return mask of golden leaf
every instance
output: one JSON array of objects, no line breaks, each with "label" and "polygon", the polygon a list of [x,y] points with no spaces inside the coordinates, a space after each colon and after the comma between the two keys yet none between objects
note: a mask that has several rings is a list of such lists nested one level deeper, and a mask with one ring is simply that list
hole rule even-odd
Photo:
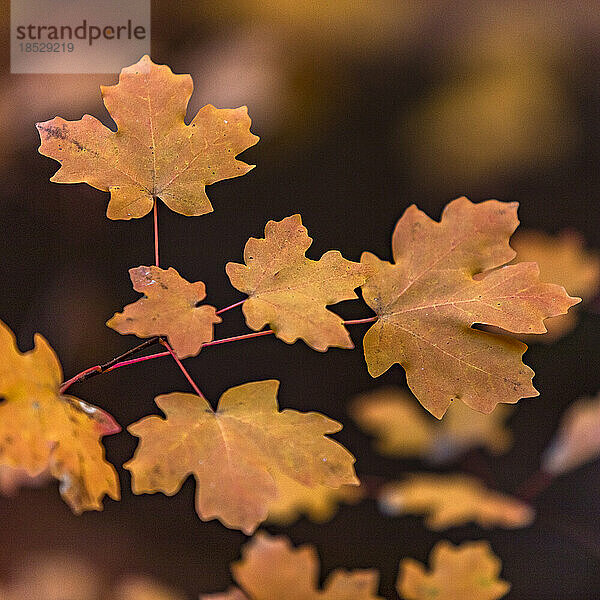
[{"label": "golden leaf", "polygon": [[433,549],[430,555],[431,571],[427,572],[423,564],[409,558],[403,559],[400,565],[400,570],[397,586],[398,593],[406,600],[476,600],[497,600],[509,592],[510,584],[498,578],[501,570],[501,561],[494,555],[487,541],[466,542],[456,547],[446,541],[440,541]]},{"label": "golden leaf", "polygon": [[341,429],[340,424],[318,413],[302,413],[287,409],[279,413],[276,396],[279,382],[274,380],[247,383],[227,390],[221,397],[217,410],[213,411],[206,400],[193,394],[173,393],[157,397],[155,402],[168,418],[149,416],[130,426],[129,431],[141,439],[134,457],[124,466],[132,472],[134,493],[153,493],[159,491],[171,496],[177,492],[188,475],[194,474],[196,481],[196,510],[202,520],[217,518],[228,527],[241,529],[249,535],[267,517],[270,505],[279,497],[278,474],[283,474],[307,486],[325,485],[335,488],[345,484],[358,484],[353,468],[354,458],[343,446],[325,436]]},{"label": "golden leaf", "polygon": [[164,270],[156,266],[141,266],[129,270],[133,288],[138,292],[145,294],[145,297],[125,307],[123,313],[116,313],[106,324],[122,334],[134,334],[140,337],[150,337],[158,335],[167,336],[175,352],[180,358],[184,358],[197,355],[200,351],[203,343],[213,340],[213,325],[221,322],[221,318],[217,316],[215,307],[199,304],[206,297],[205,286],[203,282],[190,283],[181,277],[175,269]]},{"label": "golden leaf", "polygon": [[0,464],[23,469],[33,478],[49,468],[51,475],[60,481],[60,493],[76,514],[86,510],[102,510],[102,498],[107,494],[115,500],[119,499],[119,483],[114,467],[104,459],[104,448],[99,440],[103,437],[120,431],[120,427],[109,414],[72,396],[61,395],[59,389],[62,378],[62,370],[58,359],[46,340],[36,333],[34,349],[22,355],[17,348],[14,335],[4,323],[0,322],[0,396],[4,399],[0,404]]},{"label": "golden leaf", "polygon": [[489,414],[499,402],[514,403],[521,398],[539,395],[531,383],[533,373],[520,359],[527,347],[514,339],[477,330],[471,326],[477,323],[493,325],[514,333],[545,333],[543,319],[563,313],[580,300],[570,298],[560,286],[538,282],[538,267],[532,263],[503,266],[516,255],[507,242],[517,225],[516,203],[505,204],[492,200],[475,205],[464,197],[447,204],[439,223],[432,220],[414,206],[409,207],[397,224],[392,237],[392,247],[395,264],[384,262],[368,252],[360,260],[374,271],[363,287],[363,297],[379,318],[365,335],[363,345],[368,368],[373,377],[379,376],[397,362],[404,366],[409,387],[426,409],[440,419],[452,401],[461,400],[476,410]]},{"label": "golden leaf", "polygon": [[41,139],[40,153],[61,162],[62,166],[50,180],[59,183],[87,183],[93,187],[112,193],[106,216],[112,219],[140,218],[152,210],[157,197],[174,211],[187,216],[197,216],[213,211],[204,186],[247,173],[253,167],[235,159],[236,155],[255,144],[259,138],[249,132],[250,122],[246,107],[234,109],[220,109],[207,105],[201,108],[188,126],[184,120],[193,85],[190,75],[174,75],[167,65],[157,65],[146,55],[139,62],[121,71],[118,85],[101,87],[105,105],[117,125],[117,132],[110,130],[94,117],[85,114],[80,121],[66,121],[59,117],[37,124]]},{"label": "golden leaf", "polygon": [[[319,577],[319,566],[318,557],[312,545],[293,549],[288,539],[282,536],[273,537],[264,532],[258,532],[244,548],[242,560],[232,565],[233,578],[244,591],[230,590],[229,594],[220,598],[227,600],[275,600],[384,600],[377,595],[378,575],[374,570],[363,570],[347,571],[339,569],[330,574],[322,589],[318,589]],[[202,600],[220,600],[219,596],[201,596]]]},{"label": "golden leaf", "polygon": [[380,490],[379,497],[380,506],[385,513],[393,515],[408,514],[422,514],[427,515],[425,523],[429,529],[440,530],[473,522],[485,528],[497,527],[510,528],[519,528],[528,526],[533,521],[535,513],[531,507],[515,498],[488,489],[476,478],[460,474],[436,475],[435,474],[411,474],[405,481],[389,483]]},{"label": "golden leaf", "polygon": [[355,289],[365,282],[367,270],[359,264],[344,259],[339,251],[328,251],[317,262],[306,258],[305,253],[313,242],[302,223],[300,215],[293,215],[278,222],[269,220],[265,228],[265,239],[250,238],[244,249],[245,265],[231,262],[226,265],[226,271],[233,286],[249,296],[242,306],[248,327],[258,330],[269,324],[277,337],[290,344],[301,338],[311,347],[321,352],[332,346],[350,349],[354,347],[341,317],[326,309],[325,306],[356,298]]},{"label": "golden leaf", "polygon": [[379,388],[357,396],[350,405],[350,411],[353,418],[364,430],[375,436],[375,449],[382,454],[398,457],[418,457],[433,463],[443,463],[455,459],[473,447],[483,447],[495,454],[502,454],[510,448],[512,441],[511,433],[505,426],[505,422],[512,412],[512,407],[499,405],[489,415],[475,411],[462,402],[452,402],[442,420],[436,420],[423,410],[411,394],[397,387],[388,386]]}]

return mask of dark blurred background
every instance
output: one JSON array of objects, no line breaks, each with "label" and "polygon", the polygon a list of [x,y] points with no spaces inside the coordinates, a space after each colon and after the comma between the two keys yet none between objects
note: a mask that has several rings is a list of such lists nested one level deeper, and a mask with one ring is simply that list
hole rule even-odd
[{"label": "dark blurred background", "polygon": [[[412,202],[437,219],[446,203],[458,196],[519,202],[522,225],[554,233],[566,227],[580,231],[591,248],[599,248],[600,150],[600,14],[598,2],[443,2],[263,0],[227,0],[218,2],[152,2],[152,58],[179,73],[192,73],[195,89],[188,116],[208,102],[224,108],[247,104],[260,142],[241,157],[258,167],[244,177],[215,184],[207,190],[216,211],[200,218],[188,218],[160,209],[161,261],[189,279],[207,282],[208,302],[220,308],[242,299],[223,272],[226,261],[240,261],[246,239],[261,236],[265,222],[299,212],[314,242],[308,256],[315,259],[332,247],[354,261],[367,249],[389,260],[391,229]],[[0,316],[16,333],[22,351],[31,348],[33,332],[40,331],[57,351],[67,377],[135,346],[137,338],[121,336],[103,325],[113,312],[139,297],[131,288],[126,269],[153,261],[152,220],[110,221],[104,216],[109,195],[81,185],[56,185],[47,181],[59,164],[38,154],[35,122],[57,116],[75,120],[87,112],[114,126],[100,99],[99,85],[116,83],[116,75],[13,75],[9,73],[8,1],[2,0],[0,99],[0,206],[1,274]],[[335,567],[375,567],[381,571],[381,595],[392,599],[399,558],[409,556],[424,561],[436,540],[488,539],[504,564],[503,577],[514,585],[508,599],[597,599],[600,595],[600,466],[597,461],[559,479],[536,500],[540,518],[529,529],[510,531],[460,527],[438,535],[425,529],[420,518],[392,518],[381,515],[372,499],[341,510],[331,522],[320,526],[303,519],[291,527],[266,529],[317,545],[325,575]],[[122,502],[105,501],[104,512],[73,516],[53,484],[0,499],[0,580],[40,553],[59,552],[81,557],[104,583],[129,573],[145,573],[190,595],[224,589],[230,582],[229,563],[237,559],[245,536],[214,521],[202,523],[193,510],[194,482],[189,479],[176,497],[131,494],[129,473],[121,468]],[[345,424],[337,438],[356,455],[358,474],[396,478],[420,464],[379,457],[346,413],[349,398],[384,383],[404,384],[404,372],[397,366],[375,382],[366,371],[360,348],[361,328],[354,328],[355,351],[312,352],[301,341],[291,346],[268,338],[210,348],[185,364],[214,403],[225,389],[243,382],[268,378],[281,379],[280,406],[321,411]],[[520,401],[511,420],[516,444],[507,456],[487,459],[499,488],[511,492],[534,471],[565,407],[578,397],[600,391],[599,316],[591,304],[572,333],[554,345],[533,345],[525,355],[541,397]],[[111,412],[123,426],[155,411],[155,395],[189,388],[173,361],[162,359],[103,375],[73,387],[72,393]],[[118,466],[131,457],[137,440],[124,433],[105,439],[109,459]],[[220,338],[247,331],[240,310],[229,312],[215,334]],[[372,314],[356,301],[335,308],[346,318]]]}]

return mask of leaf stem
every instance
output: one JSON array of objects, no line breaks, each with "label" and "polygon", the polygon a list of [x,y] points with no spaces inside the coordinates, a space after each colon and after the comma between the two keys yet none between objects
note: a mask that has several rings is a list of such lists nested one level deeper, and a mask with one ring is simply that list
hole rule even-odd
[{"label": "leaf stem", "polygon": [[225,312],[237,307],[241,305],[245,302],[245,299],[231,305],[216,311],[217,316],[218,315]]},{"label": "leaf stem", "polygon": [[188,372],[181,361],[177,356],[167,341],[161,338],[160,343],[165,346],[194,390],[199,397],[206,400],[205,396],[203,395],[201,391]]},{"label": "leaf stem", "polygon": [[378,318],[377,316],[373,316],[373,317],[364,318],[360,319],[349,320],[343,321],[344,326],[345,325],[351,325],[367,323],[375,322]]}]

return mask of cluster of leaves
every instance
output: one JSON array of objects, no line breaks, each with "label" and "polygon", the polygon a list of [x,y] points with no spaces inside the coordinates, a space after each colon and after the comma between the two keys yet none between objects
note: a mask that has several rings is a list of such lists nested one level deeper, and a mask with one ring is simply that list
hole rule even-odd
[{"label": "cluster of leaves", "polygon": [[[365,252],[357,264],[332,249],[316,261],[305,256],[312,242],[299,214],[265,224],[264,238],[247,240],[242,263],[227,263],[226,272],[233,287],[245,296],[240,302],[248,327],[259,335],[270,333],[290,345],[300,339],[316,351],[355,347],[347,326],[359,323],[372,323],[362,341],[367,369],[376,378],[398,363],[404,368],[409,387],[428,412],[443,422],[434,422],[396,392],[353,405],[356,418],[378,436],[382,452],[440,459],[439,447],[451,447],[454,455],[482,442],[498,453],[510,444],[501,406],[538,394],[532,384],[533,371],[521,361],[527,346],[513,336],[545,333],[544,319],[561,315],[581,300],[570,297],[560,285],[541,282],[536,262],[513,262],[516,254],[508,241],[518,225],[516,204],[491,200],[477,204],[461,197],[447,205],[438,223],[411,205],[398,221],[392,236],[392,263]],[[196,478],[196,511],[203,520],[218,518],[224,525],[251,533],[267,518],[286,523],[303,510],[322,520],[329,517],[337,500],[360,498],[352,454],[331,438],[342,426],[322,414],[278,409],[276,380],[249,382],[226,390],[214,409],[180,364],[215,342],[214,329],[224,312],[204,303],[206,284],[186,281],[174,268],[161,269],[156,245],[156,264],[129,269],[134,290],[144,295],[106,323],[119,333],[159,339],[189,378],[196,393],[167,393],[155,399],[164,416],[148,415],[127,429],[141,440],[129,463],[134,493],[176,493],[190,474]],[[106,215],[111,219],[141,218],[154,210],[156,233],[158,201],[184,216],[199,216],[212,210],[205,186],[244,174],[252,168],[234,157],[257,142],[245,107],[225,110],[205,105],[187,125],[184,118],[193,87],[190,75],[177,75],[146,57],[122,71],[117,85],[102,88],[104,102],[118,127],[115,132],[87,114],[79,122],[56,118],[37,125],[42,141],[39,152],[62,163],[52,182],[85,183],[111,194]],[[62,384],[61,365],[47,342],[38,335],[33,351],[21,355],[7,326],[0,324],[0,396],[0,463],[37,477],[46,471],[59,480],[61,493],[76,512],[102,508],[102,496],[120,497],[115,469],[105,460],[101,437],[121,430],[108,413],[64,393],[74,379]],[[316,559],[311,550],[292,551],[287,542],[262,535],[251,542],[246,558],[232,571],[241,588],[217,597],[258,600],[274,597],[321,598],[376,599],[376,576],[368,573],[334,573],[320,592],[316,586]],[[388,509],[431,513],[430,523],[437,528],[474,520],[484,525],[523,526],[532,519],[531,509],[467,479],[414,478],[382,492]],[[406,599],[431,597],[433,590],[446,590],[444,597],[500,598],[508,588],[496,580],[500,566],[483,544],[458,549],[442,544],[434,550],[430,575],[413,562],[403,563],[398,588]],[[347,322],[327,307],[357,297],[356,289],[375,315]],[[545,459],[557,472],[567,459],[555,449]],[[588,296],[598,267],[578,288]],[[469,591],[485,579],[486,595]],[[264,576],[266,565],[273,571],[272,580]]]}]

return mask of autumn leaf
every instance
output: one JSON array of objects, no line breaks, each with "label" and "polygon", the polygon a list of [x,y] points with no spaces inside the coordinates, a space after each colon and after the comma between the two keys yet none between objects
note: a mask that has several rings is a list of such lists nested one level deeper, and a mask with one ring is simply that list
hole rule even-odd
[{"label": "autumn leaf", "polygon": [[[372,570],[363,570],[347,571],[339,569],[330,574],[321,590],[319,586],[319,563],[317,554],[312,546],[293,548],[288,539],[282,536],[273,537],[264,532],[258,532],[244,548],[242,560],[232,565],[232,575],[242,591],[230,590],[228,595],[222,596],[223,600],[242,600],[246,597],[251,600],[384,600],[377,594],[378,574]],[[201,600],[216,600],[220,596],[204,595]]]},{"label": "autumn leaf", "polygon": [[472,521],[485,528],[497,527],[510,528],[520,528],[530,525],[534,518],[534,511],[530,506],[514,498],[486,488],[477,478],[460,474],[449,474],[439,475],[425,473],[409,475],[405,481],[386,484],[379,492],[379,502],[383,512],[390,515],[415,514],[427,515],[425,523],[428,528],[436,531],[466,524]]},{"label": "autumn leaf", "polygon": [[350,404],[350,413],[362,429],[374,436],[376,450],[382,454],[397,457],[418,457],[437,464],[452,461],[472,448],[481,447],[485,448],[494,454],[502,454],[510,448],[512,441],[512,435],[505,425],[506,419],[510,416],[512,407],[499,405],[490,414],[478,413],[462,402],[452,402],[442,420],[436,420],[420,406],[411,394],[397,387],[385,386],[357,396]]},{"label": "autumn leaf", "polygon": [[59,389],[62,378],[62,370],[58,359],[46,340],[36,333],[34,350],[21,354],[17,348],[14,335],[4,323],[0,322],[0,397],[4,399],[0,403],[0,464],[25,470],[31,477],[36,477],[46,469],[60,482],[60,493],[76,514],[88,510],[102,510],[102,498],[107,494],[115,500],[119,499],[119,483],[114,467],[104,459],[104,448],[100,441],[103,436],[119,432],[120,428],[109,414],[72,396],[61,395]]},{"label": "autumn leaf", "polygon": [[562,418],[557,432],[542,458],[542,470],[553,475],[561,474],[574,469],[590,461],[597,459],[600,455],[600,393],[594,398],[587,398],[576,401],[569,406]]},{"label": "autumn leaf", "polygon": [[234,109],[218,109],[211,105],[202,107],[188,126],[184,121],[193,86],[190,75],[174,75],[168,66],[154,64],[148,56],[144,56],[139,62],[120,71],[119,84],[101,87],[104,103],[117,126],[116,132],[106,127],[94,117],[85,114],[80,121],[66,121],[59,117],[37,124],[41,139],[40,153],[61,162],[62,166],[50,180],[59,183],[85,183],[111,194],[107,215],[110,219],[129,219],[142,217],[152,210],[157,197],[174,211],[187,216],[197,216],[213,211],[204,187],[216,182],[245,174],[253,167],[235,159],[236,155],[255,144],[260,139],[249,131],[250,121],[246,107]]},{"label": "autumn leaf", "polygon": [[0,464],[0,494],[7,496],[12,496],[16,494],[21,487],[40,487],[48,483],[50,479],[50,475],[47,469],[34,476],[29,475],[29,473],[26,469],[10,467],[4,464]]},{"label": "autumn leaf", "polygon": [[[596,253],[586,250],[584,240],[576,231],[564,231],[554,236],[531,230],[517,231],[511,240],[511,245],[517,253],[517,260],[537,262],[540,272],[540,280],[557,283],[563,286],[568,293],[581,297],[584,302],[592,300],[599,290],[600,284],[600,256]],[[565,314],[544,321],[549,333],[542,336],[527,336],[526,341],[553,342],[573,329],[577,321],[577,310],[572,310]]]},{"label": "autumn leaf", "polygon": [[203,282],[190,283],[181,277],[175,269],[171,268],[164,270],[156,266],[141,266],[129,270],[133,288],[146,296],[125,307],[123,313],[116,313],[106,324],[122,334],[134,334],[140,337],[167,336],[174,351],[180,358],[184,358],[197,355],[203,344],[213,339],[213,325],[222,322],[213,306],[199,304],[206,297],[205,286]]},{"label": "autumn leaf", "polygon": [[196,510],[202,520],[217,518],[228,527],[240,529],[250,535],[267,516],[269,508],[281,492],[278,486],[278,475],[282,474],[310,487],[325,485],[336,488],[343,484],[358,484],[353,468],[354,458],[346,449],[325,435],[341,430],[340,424],[318,413],[302,413],[289,409],[279,412],[276,396],[279,382],[274,380],[247,383],[227,390],[221,397],[217,410],[213,411],[206,400],[193,394],[173,393],[156,397],[156,403],[167,417],[149,416],[130,426],[128,431],[141,439],[134,458],[124,466],[132,472],[134,492],[138,494],[161,491],[168,495],[175,494],[190,473],[196,477]]},{"label": "autumn leaf", "polygon": [[468,542],[455,546],[446,541],[440,541],[433,549],[430,555],[431,571],[427,572],[423,564],[409,558],[403,559],[400,565],[400,570],[397,586],[398,593],[406,600],[470,600],[496,600],[507,594],[511,585],[500,579],[501,562],[493,553],[488,543],[484,541]]},{"label": "autumn leaf", "polygon": [[378,319],[365,335],[363,345],[369,373],[375,378],[398,362],[404,367],[409,387],[427,410],[440,419],[453,400],[461,400],[476,410],[489,414],[498,403],[515,403],[521,398],[539,395],[532,384],[533,371],[520,360],[527,347],[515,339],[474,329],[473,324],[490,324],[514,333],[545,333],[544,318],[564,313],[580,300],[570,298],[561,286],[539,282],[536,263],[523,263],[505,266],[516,255],[507,242],[517,225],[516,203],[503,203],[493,200],[475,204],[463,197],[448,203],[438,224],[414,206],[409,207],[397,224],[392,237],[394,264],[383,261],[370,253],[364,253],[360,262],[372,269],[372,274],[362,287],[364,300],[375,312]]},{"label": "autumn leaf", "polygon": [[396,387],[386,386],[361,394],[354,399],[350,405],[350,413],[355,421],[366,431],[375,436],[375,448],[381,454],[393,456],[425,456],[432,445],[436,430],[435,424],[409,394]]},{"label": "autumn leaf", "polygon": [[338,488],[321,485],[310,487],[280,473],[275,477],[279,492],[278,498],[269,506],[269,513],[267,522],[282,525],[287,525],[294,522],[304,514],[313,522],[322,523],[331,519],[337,511],[338,505],[342,503],[353,504],[360,502],[364,495],[364,491],[360,486],[352,485],[344,485]]},{"label": "autumn leaf", "polygon": [[348,332],[344,326],[342,318],[324,307],[341,301],[358,298],[353,290],[365,282],[367,270],[359,264],[344,259],[339,251],[328,251],[317,261],[308,259],[304,254],[313,242],[302,223],[300,215],[294,215],[279,221],[269,221],[265,228],[265,239],[250,238],[244,249],[244,264],[230,263],[226,264],[226,271],[233,286],[248,296],[242,307],[248,326],[257,331],[269,324],[276,336],[287,343],[293,343],[300,337],[314,350],[325,351],[331,346],[350,349],[354,347]]}]

